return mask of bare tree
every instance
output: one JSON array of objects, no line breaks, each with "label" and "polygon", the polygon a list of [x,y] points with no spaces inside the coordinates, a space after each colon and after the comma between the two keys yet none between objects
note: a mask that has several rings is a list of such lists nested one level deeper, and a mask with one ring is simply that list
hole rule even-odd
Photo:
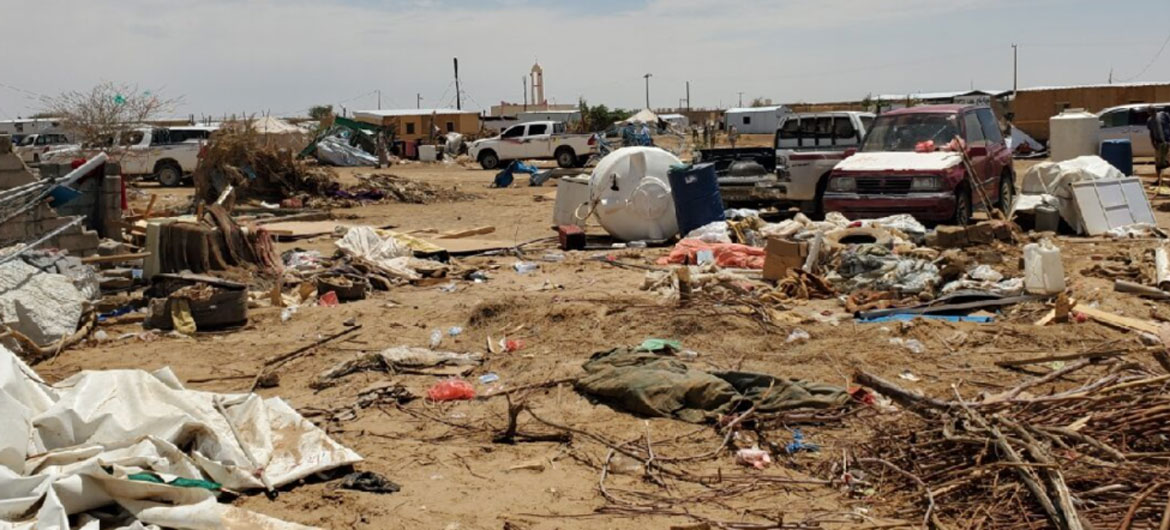
[{"label": "bare tree", "polygon": [[75,140],[85,144],[106,145],[120,133],[130,130],[167,112],[171,112],[181,102],[180,98],[168,99],[150,91],[140,91],[137,86],[104,82],[87,91],[69,91],[54,97],[41,98],[45,113],[59,118],[64,128],[75,136]]}]

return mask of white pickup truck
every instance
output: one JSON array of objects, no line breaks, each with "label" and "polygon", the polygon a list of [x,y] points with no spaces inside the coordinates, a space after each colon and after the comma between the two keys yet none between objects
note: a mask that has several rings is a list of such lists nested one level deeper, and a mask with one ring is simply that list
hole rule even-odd
[{"label": "white pickup truck", "polygon": [[490,170],[500,167],[502,162],[514,160],[546,159],[555,159],[561,168],[581,167],[597,149],[596,141],[593,135],[565,133],[565,123],[552,121],[538,121],[514,125],[502,131],[500,135],[475,141],[469,144],[469,156],[478,161],[483,168]]},{"label": "white pickup truck", "polygon": [[115,138],[109,138],[100,144],[49,151],[40,157],[44,162],[67,162],[73,158],[87,157],[103,150],[115,161],[120,162],[123,176],[139,176],[155,178],[163,186],[179,186],[184,178],[194,172],[203,143],[202,136],[187,134],[187,129],[141,128],[123,132]]},{"label": "white pickup truck", "polygon": [[802,204],[802,210],[818,214],[823,213],[822,200],[829,174],[836,164],[858,149],[876,117],[873,113],[846,111],[815,113],[797,113],[785,117],[775,135],[776,160],[776,172],[779,184],[785,189],[785,200]]}]

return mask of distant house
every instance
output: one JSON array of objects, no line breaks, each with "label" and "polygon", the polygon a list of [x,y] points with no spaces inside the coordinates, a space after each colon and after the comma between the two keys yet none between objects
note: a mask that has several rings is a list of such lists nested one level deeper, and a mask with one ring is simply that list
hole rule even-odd
[{"label": "distant house", "polygon": [[765,107],[737,108],[728,109],[724,114],[725,128],[735,127],[740,134],[772,134],[776,132],[783,117],[792,113],[786,106],[767,106]]},{"label": "distant house", "polygon": [[873,102],[879,111],[884,111],[920,105],[954,104],[991,105],[992,101],[1005,97],[1011,91],[999,90],[977,90],[934,92],[927,92],[904,94],[882,94],[873,98]]},{"label": "distant house", "polygon": [[479,132],[480,128],[479,112],[453,109],[390,109],[388,110],[374,110],[356,111],[352,114],[357,121],[378,125],[394,127],[398,139],[408,141],[430,139],[432,128],[437,126],[440,134],[455,132],[466,135]]},{"label": "distant house", "polygon": [[1020,89],[1011,104],[1011,110],[1014,114],[1013,124],[1037,140],[1046,141],[1049,137],[1049,118],[1056,115],[1069,108],[1081,108],[1094,113],[1115,106],[1144,103],[1161,103],[1170,102],[1170,83],[1140,83],[1047,87],[1039,87]]}]

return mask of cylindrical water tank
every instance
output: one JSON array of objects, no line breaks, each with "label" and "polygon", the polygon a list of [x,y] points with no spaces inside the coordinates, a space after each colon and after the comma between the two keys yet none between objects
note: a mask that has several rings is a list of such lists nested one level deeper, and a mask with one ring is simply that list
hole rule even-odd
[{"label": "cylindrical water tank", "polygon": [[629,147],[616,150],[599,161],[590,179],[590,197],[595,206],[595,212],[602,227],[614,237],[625,241],[660,240],[672,237],[678,233],[678,228],[671,191],[667,175],[671,166],[682,163],[677,157],[662,149],[651,147]]},{"label": "cylindrical water tank", "polygon": [[1133,157],[1132,144],[1129,139],[1113,139],[1102,141],[1100,147],[1101,157],[1127,176],[1133,176]]},{"label": "cylindrical water tank", "polygon": [[1051,160],[1057,162],[1068,160],[1081,156],[1090,155],[1098,155],[1100,122],[1097,116],[1082,109],[1070,109],[1050,118],[1050,132],[1049,139]]}]

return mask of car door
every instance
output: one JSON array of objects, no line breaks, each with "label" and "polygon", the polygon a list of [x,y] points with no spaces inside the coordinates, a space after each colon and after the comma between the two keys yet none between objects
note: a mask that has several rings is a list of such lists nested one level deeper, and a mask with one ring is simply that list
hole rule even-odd
[{"label": "car door", "polygon": [[1134,156],[1145,157],[1154,155],[1153,146],[1149,136],[1147,124],[1150,114],[1148,107],[1143,107],[1131,108],[1128,113],[1128,123],[1126,128],[1127,136],[1122,137],[1130,140]]},{"label": "car door", "polygon": [[991,191],[988,196],[998,201],[999,185],[998,177],[1004,174],[1004,170],[1009,168],[1012,163],[1011,151],[1007,146],[1002,134],[1000,125],[994,114],[990,108],[980,108],[975,111],[981,126],[988,153],[988,168]]},{"label": "car door", "polygon": [[1099,119],[1101,124],[1100,133],[1100,140],[1107,140],[1130,139],[1129,120],[1130,109],[1116,109],[1101,114]]},{"label": "car door", "polygon": [[497,147],[497,154],[501,160],[509,160],[516,159],[521,157],[521,141],[526,128],[526,124],[518,124],[504,130],[500,137]]},{"label": "car door", "polygon": [[[966,143],[967,154],[976,173],[972,178],[978,182],[986,196],[993,197],[995,193],[995,179],[990,167],[991,159],[988,143],[983,132],[983,128],[975,111],[969,111],[962,114],[961,119],[963,126],[963,137]],[[981,198],[977,192],[972,199],[978,202]]]},{"label": "car door", "polygon": [[551,156],[551,132],[547,123],[531,123],[528,127],[522,143],[523,158],[543,158]]},{"label": "car door", "polygon": [[123,169],[123,174],[142,175],[151,173],[153,168],[149,167],[149,155],[148,148],[150,141],[150,130],[131,130],[122,132],[118,139],[118,146],[114,149],[115,155]]}]

